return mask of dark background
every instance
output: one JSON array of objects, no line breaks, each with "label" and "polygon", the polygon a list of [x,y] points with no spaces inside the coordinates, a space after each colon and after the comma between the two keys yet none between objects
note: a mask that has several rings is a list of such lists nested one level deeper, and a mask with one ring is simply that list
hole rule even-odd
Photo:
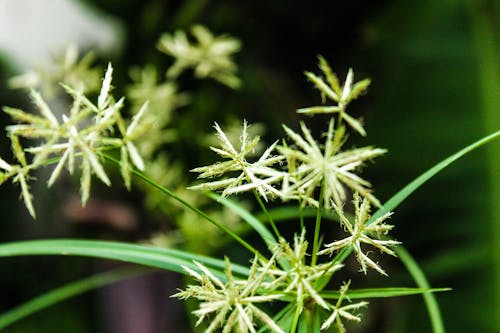
[{"label": "dark background", "polygon": [[[475,140],[498,129],[500,124],[498,110],[498,3],[494,1],[293,1],[277,0],[255,1],[219,1],[197,0],[187,1],[119,0],[97,1],[85,0],[86,4],[121,19],[125,28],[123,49],[102,62],[113,61],[116,73],[114,83],[118,90],[129,82],[126,73],[129,66],[151,62],[165,69],[169,61],[153,47],[160,34],[200,23],[219,33],[228,33],[241,39],[243,48],[236,58],[244,85],[237,93],[211,82],[199,84],[182,77],[184,87],[196,86],[197,92],[189,110],[197,116],[188,117],[179,123],[188,140],[193,131],[209,132],[212,121],[221,121],[230,115],[266,123],[271,140],[282,135],[280,123],[295,125],[299,118],[293,110],[318,103],[318,95],[302,75],[304,70],[316,70],[316,56],[322,53],[343,79],[348,68],[352,65],[358,78],[372,77],[372,85],[367,96],[352,104],[351,109],[365,119],[368,138],[354,140],[357,145],[371,144],[389,149],[389,153],[364,170],[364,175],[372,181],[378,198],[383,202],[426,169]],[[440,293],[438,297],[448,332],[494,332],[499,318],[499,194],[500,189],[499,146],[497,142],[472,153],[449,167],[416,192],[398,208],[392,220],[395,238],[402,241],[422,266],[433,287],[452,287],[452,292]],[[101,264],[87,259],[52,258],[0,260],[1,311],[66,282],[85,275]],[[112,332],[102,321],[114,319],[103,314],[103,294],[90,293],[25,319],[4,332]],[[18,199],[18,189],[5,184],[1,187],[2,231],[1,241],[63,236],[82,237],[88,235],[52,217],[50,212],[41,212],[43,219],[31,222]],[[421,297],[407,297],[371,302],[366,322],[353,330],[361,332],[430,332],[430,326]],[[390,278],[386,280],[370,273],[366,287],[385,285],[412,286],[413,282],[400,263],[394,260],[386,264]],[[5,89],[7,77],[17,73],[5,62],[0,71],[0,101],[2,105],[18,105],[25,102],[20,95]],[[51,199],[61,195],[56,188],[38,202],[46,202],[49,211]],[[177,155],[192,167],[198,164],[179,152],[187,147],[177,147]],[[133,235],[100,235],[99,237],[135,239]],[[174,292],[175,286],[158,291],[166,298]],[[160,316],[173,316],[169,309],[156,309]],[[3,156],[9,153],[5,144],[0,147]],[[1,116],[3,125],[8,118]]]}]

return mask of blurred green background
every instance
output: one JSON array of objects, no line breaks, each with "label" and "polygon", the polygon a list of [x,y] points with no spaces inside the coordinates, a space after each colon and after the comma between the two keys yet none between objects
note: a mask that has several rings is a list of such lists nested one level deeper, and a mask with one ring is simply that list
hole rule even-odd
[{"label": "blurred green background", "polygon": [[[243,40],[243,49],[236,57],[243,85],[240,91],[235,92],[211,82],[195,83],[186,78],[183,84],[187,89],[195,85],[196,91],[186,116],[178,124],[187,139],[193,131],[209,132],[213,121],[222,121],[230,115],[266,123],[270,140],[283,136],[280,123],[295,125],[299,118],[293,110],[318,103],[319,99],[303,76],[303,70],[316,70],[317,55],[322,53],[342,78],[351,65],[359,78],[372,77],[372,85],[367,96],[354,103],[350,108],[365,119],[369,139],[357,139],[357,145],[372,144],[389,149],[389,153],[363,171],[372,182],[382,202],[432,165],[475,140],[500,128],[499,97],[499,5],[497,1],[448,0],[400,1],[233,1],[85,0],[85,8],[114,17],[123,27],[119,37],[122,47],[100,58],[102,62],[113,61],[116,75],[114,83],[118,91],[128,83],[127,71],[130,66],[151,62],[163,69],[170,61],[154,48],[159,34],[201,23],[218,33],[228,33]],[[392,219],[395,238],[403,242],[420,263],[433,287],[452,287],[453,291],[439,294],[438,298],[448,332],[499,332],[500,312],[500,147],[498,141],[465,157],[438,175],[401,205]],[[1,312],[44,291],[88,273],[98,264],[85,259],[53,258],[0,260]],[[4,332],[108,332],[96,306],[96,293],[90,293],[24,320]],[[40,221],[32,222],[23,211],[16,188],[1,186],[2,232],[1,241],[47,237],[86,236],[85,232],[63,223],[45,210]],[[352,330],[358,332],[431,332],[423,301],[419,296],[371,302],[366,323]],[[16,106],[27,102],[20,94],[6,90],[6,79],[18,71],[4,54],[0,72],[0,104]],[[386,264],[391,278],[386,281],[371,273],[368,288],[385,284],[413,286],[412,280],[399,263],[394,259]],[[180,152],[187,147],[179,147],[177,154],[189,167],[200,164]],[[143,234],[110,237],[132,240],[140,238]],[[4,144],[0,148],[3,156],[9,152]],[[63,195],[56,190],[48,195],[57,197]],[[4,125],[8,118],[2,115],[0,119]],[[168,317],[169,311],[159,311]]]}]

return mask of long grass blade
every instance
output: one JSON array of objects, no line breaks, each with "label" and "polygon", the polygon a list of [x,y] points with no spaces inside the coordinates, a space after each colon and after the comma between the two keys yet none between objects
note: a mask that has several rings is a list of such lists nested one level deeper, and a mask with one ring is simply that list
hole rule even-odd
[{"label": "long grass blade", "polygon": [[[452,289],[448,288],[439,288],[425,289],[419,288],[397,287],[390,287],[388,288],[378,288],[356,289],[349,289],[347,296],[350,299],[382,298],[416,295],[427,293],[431,293],[449,291]],[[337,299],[341,296],[339,291],[326,291],[321,293],[321,296],[326,299]]]},{"label": "long grass blade", "polygon": [[[192,262],[196,261],[203,264],[219,277],[225,279],[224,268],[225,270],[225,261],[195,254],[180,250],[157,248],[148,246],[106,241],[77,240],[73,239],[59,239],[55,240],[38,240],[7,243],[0,245],[0,257],[6,257],[40,255],[64,255],[91,257],[109,259],[138,264],[145,266],[186,274],[182,266],[198,271],[197,266]],[[233,263],[231,267],[234,274],[243,277],[247,277],[249,273],[248,268]]]},{"label": "long grass blade", "polygon": [[[497,131],[487,136],[478,140],[445,159],[428,170],[411,182],[386,202],[380,209],[376,211],[367,223],[367,225],[373,222],[381,216],[393,210],[411,194],[432,177],[455,161],[470,152],[495,139],[500,135],[500,131]],[[417,263],[404,247],[399,246],[394,250],[416,283],[418,287],[429,290],[430,286],[423,271]],[[424,292],[423,296],[429,315],[432,327],[434,333],[445,333],[444,325],[436,298],[432,292]]]},{"label": "long grass blade", "polygon": [[[403,246],[399,246],[394,249],[397,255],[405,266],[416,283],[420,288],[430,290],[430,285],[423,271],[418,264]],[[424,291],[422,295],[428,311],[431,323],[432,329],[434,333],[444,333],[445,329],[440,310],[436,299],[432,291]]]},{"label": "long grass blade", "polygon": [[97,274],[71,283],[65,285],[47,292],[24,303],[6,312],[0,314],[0,330],[5,328],[20,320],[49,307],[73,297],[80,295],[88,291],[99,288],[112,283],[137,276],[153,272],[154,270],[141,267],[128,267]]},{"label": "long grass blade", "polygon": [[434,166],[422,174],[403,188],[387,201],[381,208],[377,210],[366,224],[369,225],[378,218],[391,211],[392,211],[411,194],[436,174],[448,166],[452,163],[468,153],[493,140],[500,136],[500,130],[478,140],[445,159]]}]

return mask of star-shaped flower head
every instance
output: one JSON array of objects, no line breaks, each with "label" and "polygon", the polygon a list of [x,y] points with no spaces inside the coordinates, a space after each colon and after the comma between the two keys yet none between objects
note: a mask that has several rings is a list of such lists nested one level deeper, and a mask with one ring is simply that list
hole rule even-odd
[{"label": "star-shaped flower head", "polygon": [[341,264],[334,264],[328,263],[311,265],[307,263],[307,252],[308,243],[305,239],[305,232],[303,231],[300,236],[295,235],[293,247],[281,238],[279,245],[274,251],[280,259],[278,263],[282,268],[273,268],[268,270],[269,275],[272,275],[274,279],[267,287],[269,289],[274,289],[294,297],[297,304],[303,304],[308,300],[312,301],[319,306],[325,309],[330,309],[327,303],[321,296],[315,287],[316,283],[322,278],[329,277],[344,266]]},{"label": "star-shaped flower head", "polygon": [[130,75],[134,83],[127,87],[127,98],[131,104],[132,112],[138,114],[146,102],[148,103],[147,112],[141,119],[141,127],[147,134],[140,137],[136,142],[138,150],[143,157],[151,161],[164,147],[164,145],[175,141],[178,137],[177,129],[173,127],[169,127],[176,109],[188,103],[189,99],[187,93],[179,93],[175,82],[172,81],[160,82],[155,66],[149,65],[143,68],[134,68],[130,71]]},{"label": "star-shaped flower head", "polygon": [[343,239],[325,245],[325,249],[319,252],[318,255],[327,254],[331,254],[346,247],[352,246],[355,252],[357,260],[361,265],[361,270],[366,274],[368,267],[373,268],[383,275],[387,275],[383,269],[375,262],[362,250],[362,244],[370,245],[389,255],[396,256],[395,252],[388,247],[393,246],[401,243],[394,240],[384,240],[379,238],[388,233],[394,227],[383,222],[392,215],[392,211],[378,218],[370,224],[367,224],[370,218],[370,203],[366,198],[362,198],[355,192],[353,202],[355,210],[354,222],[352,223],[345,215],[342,208],[336,205],[334,207],[340,219],[341,224],[350,235]]},{"label": "star-shaped flower head", "polygon": [[323,105],[310,107],[297,110],[298,113],[310,114],[327,113],[339,113],[338,122],[344,120],[355,130],[360,134],[365,136],[366,132],[363,127],[361,122],[346,113],[347,105],[353,100],[357,98],[364,93],[370,84],[371,80],[365,79],[354,84],[353,83],[354,74],[352,69],[349,69],[344,85],[341,87],[337,76],[332,70],[324,58],[319,55],[319,67],[324,74],[325,78],[320,77],[311,72],[305,72],[307,77],[321,93],[323,104],[327,101],[325,97],[337,103],[337,105],[331,106],[327,106]]},{"label": "star-shaped flower head", "polygon": [[276,196],[282,195],[272,184],[278,182],[284,177],[286,173],[273,169],[272,166],[282,160],[283,156],[272,156],[271,154],[277,143],[276,142],[266,149],[257,161],[251,163],[247,159],[259,142],[260,137],[249,138],[246,121],[244,121],[243,127],[240,139],[241,143],[239,149],[235,147],[216,122],[215,127],[221,148],[211,147],[211,149],[224,158],[229,160],[222,162],[218,162],[212,165],[195,168],[191,171],[200,173],[199,178],[208,178],[219,177],[225,174],[235,172],[239,173],[238,175],[220,180],[213,181],[190,187],[190,189],[215,190],[223,189],[222,196],[237,193],[254,190],[267,201],[267,195]]},{"label": "star-shaped flower head", "polygon": [[321,331],[328,329],[333,322],[340,333],[345,333],[346,331],[341,319],[345,319],[353,321],[360,322],[361,320],[360,316],[352,314],[351,311],[367,306],[368,302],[364,301],[356,303],[346,305],[342,306],[344,299],[348,299],[347,293],[350,283],[350,281],[342,285],[340,289],[340,294],[338,299],[335,305],[331,307],[333,311],[321,327]]},{"label": "star-shaped flower head", "polygon": [[324,146],[319,145],[314,139],[305,124],[301,122],[302,136],[285,126],[285,131],[297,147],[279,146],[278,151],[287,158],[289,169],[291,184],[283,189],[285,198],[297,198],[311,204],[318,205],[315,195],[315,189],[323,187],[323,203],[325,207],[331,207],[332,203],[342,206],[346,198],[346,186],[359,193],[376,205],[380,205],[379,201],[371,194],[369,182],[359,177],[355,172],[365,162],[385,153],[385,149],[366,147],[342,151],[340,151],[345,141],[345,127],[341,127],[334,131],[334,122],[333,117],[330,121]]},{"label": "star-shaped flower head", "polygon": [[193,312],[199,318],[196,325],[198,325],[210,316],[214,315],[205,333],[217,332],[220,327],[223,333],[229,333],[234,329],[238,332],[245,333],[249,332],[256,333],[254,321],[259,321],[270,328],[272,332],[285,333],[275,322],[272,318],[254,304],[271,302],[280,299],[283,295],[277,293],[260,295],[264,281],[270,266],[274,264],[274,258],[262,266],[260,261],[255,257],[248,279],[244,280],[233,278],[230,261],[226,258],[226,265],[225,274],[228,281],[224,282],[201,264],[195,263],[200,272],[184,267],[184,269],[201,285],[189,285],[187,289],[172,296],[182,299],[195,298],[200,302],[198,309]]},{"label": "star-shaped flower head", "polygon": [[191,43],[186,35],[185,31],[177,31],[174,35],[166,34],[162,35],[158,43],[158,49],[163,52],[175,58],[175,62],[167,72],[167,77],[174,79],[187,68],[194,68],[195,77],[201,78],[210,77],[232,88],[236,88],[240,86],[240,80],[235,74],[237,68],[232,59],[231,56],[240,49],[241,45],[240,41],[232,37],[226,36],[215,36],[207,29],[200,25],[196,25],[191,28],[191,32],[197,43]]},{"label": "star-shaped flower head", "polygon": [[[13,146],[13,150],[21,163],[23,172],[45,165],[49,158],[59,159],[48,181],[48,186],[52,185],[60,175],[61,171],[66,167],[71,175],[75,168],[75,160],[81,160],[79,164],[82,170],[81,181],[81,192],[83,205],[88,200],[90,189],[91,175],[95,174],[102,182],[109,186],[110,181],[100,161],[99,150],[122,147],[122,161],[128,166],[129,157],[133,164],[140,169],[144,166],[141,158],[132,142],[140,132],[140,120],[145,108],[133,119],[129,127],[125,129],[125,124],[120,114],[124,99],[116,101],[111,94],[112,68],[110,63],[106,72],[96,104],[91,101],[84,95],[81,85],[77,88],[62,85],[74,100],[71,109],[59,119],[37,91],[31,91],[31,97],[40,115],[30,113],[19,109],[4,107],[3,111],[10,115],[17,124],[7,127]],[[17,138],[36,139],[37,146],[22,148]],[[31,154],[31,163],[27,162],[24,152]],[[113,137],[117,126],[122,137]],[[23,186],[23,194],[25,202],[29,203],[28,197]],[[28,209],[32,212],[32,207],[27,204]],[[24,179],[19,179],[22,186]]]}]

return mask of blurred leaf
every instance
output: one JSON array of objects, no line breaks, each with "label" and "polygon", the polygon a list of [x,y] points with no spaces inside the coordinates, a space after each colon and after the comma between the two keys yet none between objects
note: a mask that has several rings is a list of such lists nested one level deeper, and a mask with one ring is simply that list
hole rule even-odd
[{"label": "blurred leaf", "polygon": [[126,268],[124,269],[118,269],[94,275],[65,285],[53,290],[49,291],[22,304],[4,313],[0,314],[0,330],[22,319],[46,308],[86,292],[115,282],[148,273],[153,272],[151,269],[139,268]]}]

